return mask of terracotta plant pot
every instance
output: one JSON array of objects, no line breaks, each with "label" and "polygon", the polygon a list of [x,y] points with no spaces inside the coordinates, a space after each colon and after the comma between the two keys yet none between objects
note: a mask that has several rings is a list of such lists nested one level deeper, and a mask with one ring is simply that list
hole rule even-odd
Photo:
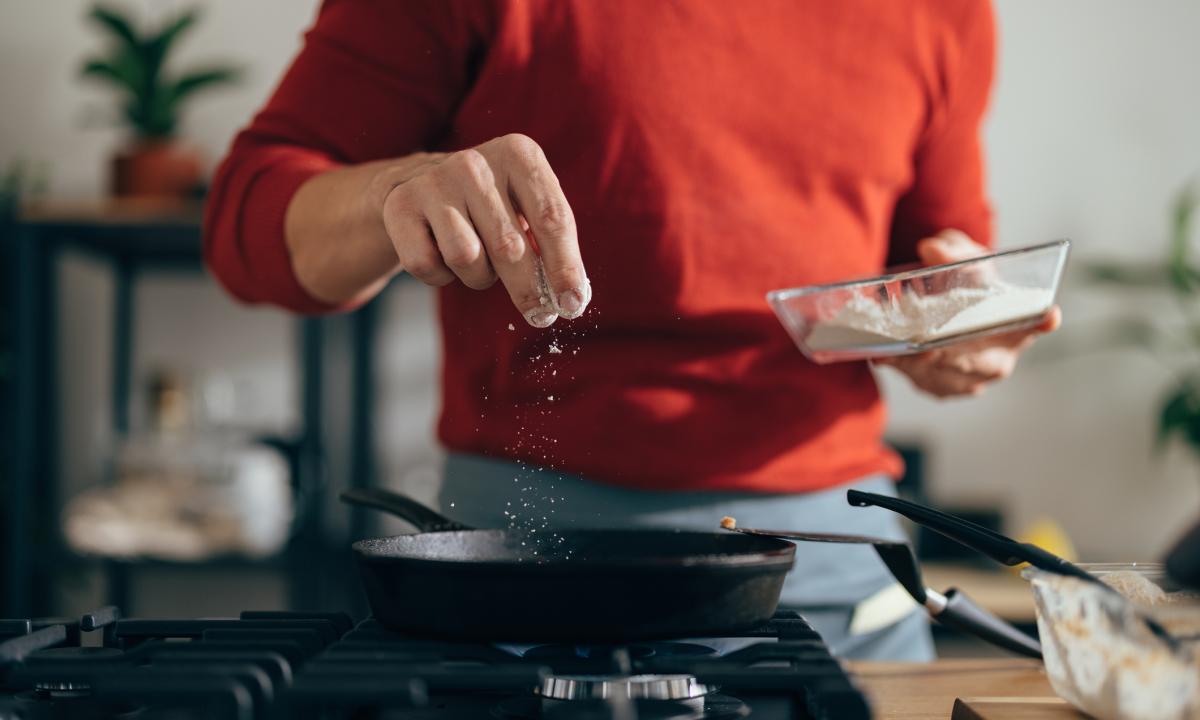
[{"label": "terracotta plant pot", "polygon": [[183,199],[193,195],[202,180],[202,158],[197,150],[173,140],[139,140],[117,153],[112,160],[112,174],[113,192],[115,196],[126,198]]}]

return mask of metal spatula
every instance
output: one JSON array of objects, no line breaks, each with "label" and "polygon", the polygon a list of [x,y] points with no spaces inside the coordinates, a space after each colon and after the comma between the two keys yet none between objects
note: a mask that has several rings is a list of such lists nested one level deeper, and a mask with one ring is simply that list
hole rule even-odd
[{"label": "metal spatula", "polygon": [[[849,489],[847,496],[849,504],[861,507],[876,506],[898,513],[967,547],[982,553],[1003,565],[1014,566],[1026,563],[1047,572],[1073,577],[1098,585],[1108,592],[1121,594],[1096,576],[1064,559],[1030,543],[1023,543],[961,518],[909,501],[889,496]],[[1179,648],[1179,641],[1157,621],[1142,613],[1142,619],[1150,630],[1172,648]]]},{"label": "metal spatula", "polygon": [[1015,653],[1040,659],[1042,655],[1040,644],[1034,639],[982,607],[960,590],[952,588],[940,593],[926,586],[913,551],[907,543],[869,536],[820,533],[812,533],[727,526],[723,524],[724,529],[745,534],[767,536],[796,541],[871,545],[896,579],[918,604],[923,606],[931,617],[941,623],[971,634]]}]

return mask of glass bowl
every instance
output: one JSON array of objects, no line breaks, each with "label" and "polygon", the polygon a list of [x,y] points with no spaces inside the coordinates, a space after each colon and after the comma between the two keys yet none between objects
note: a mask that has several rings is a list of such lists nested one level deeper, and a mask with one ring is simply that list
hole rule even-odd
[{"label": "glass bowl", "polygon": [[959,342],[1038,325],[1053,306],[1069,250],[1069,240],[1058,241],[1000,252],[954,263],[898,271],[876,277],[831,284],[776,290],[768,293],[767,300],[797,346],[810,359],[818,363],[859,360],[916,353]]},{"label": "glass bowl", "polygon": [[[1118,596],[1083,580],[1027,568],[1021,573],[1032,585],[1046,672],[1052,686],[1060,697],[1100,720],[1131,720],[1200,717],[1200,594],[1181,592],[1171,583],[1160,563],[1080,564],[1120,592]],[[1150,616],[1171,635],[1169,640],[1157,634],[1145,620]]]}]

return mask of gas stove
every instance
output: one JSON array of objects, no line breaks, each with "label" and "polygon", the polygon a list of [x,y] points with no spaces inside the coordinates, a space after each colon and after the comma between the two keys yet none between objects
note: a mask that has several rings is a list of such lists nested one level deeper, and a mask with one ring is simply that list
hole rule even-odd
[{"label": "gas stove", "polygon": [[293,718],[431,720],[438,718],[509,720],[723,720],[739,718],[870,718],[869,705],[814,630],[798,614],[781,612],[764,626],[734,639],[599,646],[548,645],[520,646],[441,641],[396,634],[371,618],[354,625],[344,613],[244,612],[239,618],[174,620],[123,618],[110,606],[77,618],[0,620],[0,720],[51,718],[157,720]]}]

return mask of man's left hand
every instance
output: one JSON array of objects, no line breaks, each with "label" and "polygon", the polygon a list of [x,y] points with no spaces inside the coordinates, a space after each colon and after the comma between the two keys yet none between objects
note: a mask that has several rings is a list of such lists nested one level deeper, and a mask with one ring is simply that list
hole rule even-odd
[{"label": "man's left hand", "polygon": [[[982,393],[988,385],[1011,375],[1021,354],[1030,346],[1038,335],[1054,331],[1061,323],[1061,312],[1057,306],[1048,312],[1041,323],[1035,327],[948,346],[923,353],[875,360],[875,364],[894,367],[907,376],[917,388],[937,397],[976,396]],[[988,250],[960,231],[947,229],[936,236],[922,240],[916,246],[922,264],[933,265],[960,261],[986,254]]]}]

